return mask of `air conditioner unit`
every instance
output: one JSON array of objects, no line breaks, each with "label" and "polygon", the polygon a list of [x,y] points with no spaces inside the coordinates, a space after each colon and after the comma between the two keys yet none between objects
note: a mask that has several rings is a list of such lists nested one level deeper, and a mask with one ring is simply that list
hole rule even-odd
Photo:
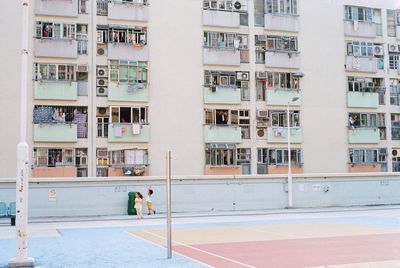
[{"label": "air conditioner unit", "polygon": [[97,55],[100,56],[106,56],[107,54],[107,50],[106,46],[98,45],[97,48]]},{"label": "air conditioner unit", "polygon": [[103,149],[98,149],[97,152],[97,157],[99,157],[106,158],[108,154],[107,150]]},{"label": "air conditioner unit", "polygon": [[375,45],[374,48],[374,55],[376,56],[380,56],[384,55],[384,50],[382,45]]},{"label": "air conditioner unit", "polygon": [[246,5],[243,4],[243,1],[235,1],[234,4],[234,10],[237,11],[246,11],[247,9]]},{"label": "air conditioner unit", "polygon": [[77,65],[77,72],[88,72],[88,66],[87,64],[83,64],[81,65]]},{"label": "air conditioner unit", "polygon": [[97,82],[96,85],[99,86],[103,87],[107,87],[107,79],[103,78],[97,78]]},{"label": "air conditioner unit", "polygon": [[267,73],[265,72],[256,72],[256,78],[261,79],[266,79],[267,75]]},{"label": "air conditioner unit", "polygon": [[247,72],[237,72],[236,74],[236,78],[238,81],[245,80],[243,81],[248,81],[249,79],[249,73]]},{"label": "air conditioner unit", "polygon": [[400,52],[400,45],[394,44],[389,44],[389,52],[398,52],[396,53]]},{"label": "air conditioner unit", "polygon": [[392,156],[395,157],[400,157],[400,149],[393,149],[392,152]]},{"label": "air conditioner unit", "polygon": [[257,110],[257,117],[260,118],[268,118],[268,110]]},{"label": "air conditioner unit", "polygon": [[97,70],[96,74],[98,78],[107,78],[108,76],[107,66],[97,66]]},{"label": "air conditioner unit", "polygon": [[108,95],[108,91],[106,87],[97,87],[96,90],[96,95],[99,96],[106,96]]},{"label": "air conditioner unit", "polygon": [[101,116],[105,117],[103,116],[108,116],[108,109],[105,107],[98,107],[97,110],[97,116]]},{"label": "air conditioner unit", "polygon": [[257,128],[257,139],[266,139],[267,137],[267,129],[265,128]]}]

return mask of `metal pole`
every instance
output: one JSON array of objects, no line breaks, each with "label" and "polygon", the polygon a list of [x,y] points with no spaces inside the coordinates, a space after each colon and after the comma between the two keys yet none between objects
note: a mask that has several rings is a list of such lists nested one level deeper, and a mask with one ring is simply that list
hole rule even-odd
[{"label": "metal pole", "polygon": [[290,102],[288,102],[287,109],[287,131],[288,151],[288,208],[294,207],[293,206],[293,190],[292,192],[293,184],[292,179],[291,160],[291,142],[290,123],[290,112],[289,108],[290,106]]},{"label": "metal pole", "polygon": [[171,217],[171,151],[168,151],[166,155],[167,163],[167,191],[167,258],[170,259],[172,258],[172,246]]},{"label": "metal pole", "polygon": [[20,101],[20,140],[17,146],[17,161],[16,184],[16,258],[10,259],[8,266],[11,267],[30,267],[34,266],[34,259],[27,256],[27,250],[28,246],[27,241],[27,223],[28,214],[27,212],[28,204],[29,156],[29,149],[26,140],[27,105],[27,98],[28,66],[28,40],[29,18],[29,0],[22,0],[22,30],[21,70]]}]

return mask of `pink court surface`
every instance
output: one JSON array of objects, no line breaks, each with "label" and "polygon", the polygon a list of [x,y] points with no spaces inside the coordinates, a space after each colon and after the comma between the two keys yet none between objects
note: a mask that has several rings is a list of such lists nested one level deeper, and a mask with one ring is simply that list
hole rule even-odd
[{"label": "pink court surface", "polygon": [[[330,267],[383,268],[400,267],[400,221],[398,217],[390,218],[390,211],[384,217],[377,212],[377,216],[355,216],[318,218],[290,220],[254,220],[214,224],[177,225],[173,230],[173,250],[175,254],[180,254],[212,267],[278,267]],[[165,229],[154,228],[147,229],[130,231],[131,234],[150,242],[165,246]]]}]

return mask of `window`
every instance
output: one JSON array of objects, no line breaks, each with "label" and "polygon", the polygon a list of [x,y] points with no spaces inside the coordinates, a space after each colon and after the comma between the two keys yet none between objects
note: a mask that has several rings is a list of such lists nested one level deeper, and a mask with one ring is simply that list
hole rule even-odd
[{"label": "window", "polygon": [[[288,150],[286,149],[269,149],[268,152],[268,164],[271,165],[287,165],[288,163]],[[301,165],[302,163],[302,158],[301,149],[292,149],[291,152],[291,163],[295,165]]]},{"label": "window", "polygon": [[75,165],[78,167],[87,167],[88,163],[88,157],[87,148],[76,148],[75,151]]},{"label": "window", "polygon": [[299,88],[299,77],[294,75],[293,73],[270,72],[266,72],[266,82],[267,88],[272,88],[277,89],[275,88],[284,89],[293,89],[298,90]]},{"label": "window", "polygon": [[87,107],[67,106],[50,106],[34,105],[33,120],[34,124],[41,123],[74,123],[86,125],[87,123]]},{"label": "window", "polygon": [[88,8],[89,8],[88,4],[88,0],[79,0],[78,5],[78,13],[81,14],[87,14],[88,12]]},{"label": "window", "polygon": [[391,126],[392,136],[392,140],[400,140],[400,114],[396,114],[392,113],[391,116]]},{"label": "window", "polygon": [[210,144],[206,146],[206,164],[208,165],[219,166],[225,166],[236,165],[236,150],[234,145],[227,144],[225,145],[214,144]]},{"label": "window", "polygon": [[138,28],[126,28],[120,27],[118,28],[109,28],[108,31],[109,36],[108,37],[108,42],[111,43],[123,43],[136,45],[140,45],[142,46],[147,44],[147,32],[146,28],[136,27]]},{"label": "window", "polygon": [[357,127],[368,128],[374,128],[383,127],[385,126],[384,119],[384,114],[368,113],[349,113],[349,126],[357,128]]},{"label": "window", "polygon": [[219,48],[224,49],[222,48],[231,49],[247,49],[248,47],[248,36],[246,35],[241,35],[233,33],[213,32],[204,32],[204,47],[213,48]]},{"label": "window", "polygon": [[266,12],[269,14],[290,15],[298,15],[297,0],[266,0]]},{"label": "window", "polygon": [[400,80],[398,79],[390,79],[390,104],[393,105],[400,105]]},{"label": "window", "polygon": [[107,148],[97,148],[96,151],[97,162],[97,166],[108,166],[108,155]]},{"label": "window", "polygon": [[370,42],[351,41],[347,41],[347,55],[350,56],[354,56],[373,57],[374,55],[374,44]]},{"label": "window", "polygon": [[[106,138],[108,137],[108,131],[109,117],[97,117],[97,137]],[[106,109],[105,107],[104,109]]]},{"label": "window", "polygon": [[250,119],[249,110],[239,110],[239,125],[241,128],[241,133],[242,139],[250,139]]},{"label": "window", "polygon": [[109,159],[110,165],[115,166],[128,166],[143,165],[147,165],[148,163],[148,154],[146,149],[127,149],[123,150],[109,151]]},{"label": "window", "polygon": [[51,22],[45,22],[37,21],[36,24],[36,38],[61,39],[76,39],[76,24],[55,23]]},{"label": "window", "polygon": [[257,151],[257,174],[267,174],[268,153],[268,149],[266,148],[258,148]]},{"label": "window", "polygon": [[256,85],[257,101],[265,101],[266,99],[266,79],[264,78],[257,78],[256,81]]},{"label": "window", "polygon": [[147,119],[148,115],[147,114],[147,107],[112,107],[110,108],[111,112],[111,122],[114,123],[124,123],[129,124],[134,123],[147,124]]},{"label": "window", "polygon": [[34,66],[34,79],[37,81],[75,81],[75,65],[63,64],[51,64],[39,63],[35,63]]},{"label": "window", "polygon": [[118,60],[110,60],[109,64],[110,72],[110,81],[115,82],[122,83],[126,83],[139,84],[144,87],[147,85],[148,73],[147,62],[143,62]]},{"label": "window", "polygon": [[214,71],[205,71],[204,74],[204,85],[210,87],[214,86],[225,87],[236,87],[236,72],[232,72]]},{"label": "window", "polygon": [[266,49],[270,51],[276,51],[291,52],[295,52],[298,50],[297,45],[297,37],[285,36],[267,36],[266,41]]},{"label": "window", "polygon": [[345,7],[345,20],[353,21],[370,22],[381,24],[381,10],[379,9],[375,9],[366,7],[346,6]]},{"label": "window", "polygon": [[115,2],[121,2],[125,4],[130,4],[143,5],[147,5],[147,0],[112,0]]},{"label": "window", "polygon": [[247,175],[251,174],[251,149],[249,148],[238,148],[237,151],[237,164],[242,166],[242,174]]},{"label": "window", "polygon": [[69,166],[74,166],[74,150],[70,148],[34,148],[33,155],[33,163],[35,167],[48,167]]},{"label": "window", "polygon": [[351,92],[379,92],[384,86],[384,79],[380,78],[357,77],[356,77],[347,77],[348,85],[348,91]]},{"label": "window", "polygon": [[375,149],[353,148],[349,150],[349,159],[351,164],[373,164],[382,163],[386,162],[386,148],[376,149]]},{"label": "window", "polygon": [[[239,112],[238,110],[234,110],[220,109],[212,110],[206,109],[205,112],[205,124],[209,125],[213,125],[217,124],[218,125],[238,125],[239,121]],[[242,122],[246,122],[244,117]]]},{"label": "window", "polygon": [[399,68],[400,56],[400,54],[398,54],[390,53],[389,56],[389,69],[396,70]]},{"label": "window", "polygon": [[[287,127],[287,116],[286,111],[270,111],[271,121],[271,126],[274,127]],[[290,111],[289,113],[290,123],[290,127],[299,127],[300,125],[300,112],[298,111]]]},{"label": "window", "polygon": [[[387,10],[387,35],[391,37],[396,37],[396,17],[399,17],[399,23],[400,21],[400,12],[395,10]],[[400,26],[400,23],[399,24]]]}]

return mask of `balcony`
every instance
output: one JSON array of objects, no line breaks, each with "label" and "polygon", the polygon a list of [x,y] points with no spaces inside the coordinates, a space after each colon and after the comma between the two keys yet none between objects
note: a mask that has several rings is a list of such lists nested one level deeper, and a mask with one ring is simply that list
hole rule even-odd
[{"label": "balcony", "polygon": [[203,64],[214,65],[236,66],[240,66],[241,60],[241,54],[239,50],[230,49],[218,48],[203,48]]},{"label": "balcony", "polygon": [[40,0],[36,0],[35,3],[35,15],[50,16],[76,17],[78,16],[78,0],[58,1]]},{"label": "balcony", "polygon": [[378,59],[376,58],[348,56],[346,58],[346,70],[349,71],[357,72],[376,73],[378,70]]},{"label": "balcony", "polygon": [[148,7],[147,5],[131,3],[125,3],[127,2],[122,3],[121,1],[115,1],[115,0],[110,3],[108,3],[108,18],[111,19],[119,20],[140,21],[148,21]]},{"label": "balcony", "polygon": [[36,142],[77,142],[78,138],[77,133],[77,124],[66,124],[48,123],[43,124],[34,124],[34,135],[33,140]]},{"label": "balcony", "polygon": [[211,104],[240,104],[241,102],[241,93],[240,88],[234,87],[217,86],[215,91],[214,91],[209,87],[204,87],[204,103]]},{"label": "balcony", "polygon": [[377,36],[377,27],[381,27],[381,25],[379,24],[374,23],[370,22],[352,21],[344,21],[344,32],[346,36],[363,37],[369,37],[373,38]]},{"label": "balcony", "polygon": [[137,46],[129,44],[119,43],[112,43],[108,44],[108,56],[110,59],[121,60],[142,61],[148,61],[149,59],[149,52],[148,47],[147,45],[141,46],[139,45]]},{"label": "balcony", "polygon": [[347,95],[347,105],[348,107],[357,108],[378,108],[379,102],[379,94],[376,92],[348,92]]},{"label": "balcony", "polygon": [[380,133],[378,128],[356,128],[354,129],[349,129],[348,132],[348,139],[349,143],[354,144],[375,144],[379,143],[380,139]]},{"label": "balcony", "polygon": [[77,82],[71,81],[72,82],[64,81],[61,82],[57,81],[34,81],[34,99],[55,100],[77,100],[78,94],[78,89]]},{"label": "balcony", "polygon": [[205,143],[241,143],[242,140],[241,135],[241,127],[236,126],[224,125],[205,125],[204,128],[204,135]]},{"label": "balcony", "polygon": [[39,57],[46,57],[67,58],[78,58],[78,48],[76,40],[58,39],[35,39],[34,43],[34,56]]},{"label": "balcony", "polygon": [[267,89],[266,92],[266,99],[267,105],[287,105],[289,101],[296,97],[299,99],[294,102],[291,102],[291,106],[300,106],[301,104],[300,91],[291,89],[283,89],[277,88],[279,89]]},{"label": "balcony", "polygon": [[281,68],[296,69],[300,68],[301,61],[300,58],[300,53],[296,52],[290,52],[270,51],[266,51],[265,54],[265,65],[268,69],[269,67],[276,68]]},{"label": "balcony", "polygon": [[299,23],[298,16],[281,15],[271,14],[265,14],[264,19],[264,28],[267,30],[277,31],[292,32],[299,32]]},{"label": "balcony", "polygon": [[133,134],[132,124],[109,124],[108,129],[108,141],[111,142],[123,142],[140,143],[149,142],[149,125],[141,125],[140,132],[139,134]]},{"label": "balcony", "polygon": [[149,95],[148,93],[148,89],[147,89],[144,84],[144,87],[139,89],[132,84],[131,85],[125,84],[119,84],[115,82],[109,82],[108,85],[108,100],[111,101],[121,101],[142,102],[148,102]]},{"label": "balcony", "polygon": [[240,27],[240,14],[237,12],[222,11],[210,10],[203,10],[203,25],[206,26],[214,26],[227,27],[236,28]]},{"label": "balcony", "polygon": [[[288,142],[287,135],[287,128],[285,127],[269,127],[267,130],[267,139],[268,143],[286,143]],[[291,143],[302,143],[302,132],[300,127],[291,127],[290,130],[291,139]]]}]

